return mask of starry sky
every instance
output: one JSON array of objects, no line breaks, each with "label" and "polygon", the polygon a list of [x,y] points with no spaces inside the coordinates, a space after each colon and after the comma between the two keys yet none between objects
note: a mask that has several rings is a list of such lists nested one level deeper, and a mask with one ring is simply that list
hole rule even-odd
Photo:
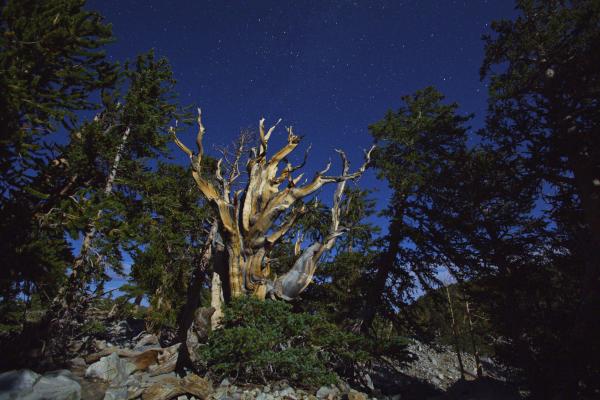
[{"label": "starry sky", "polygon": [[[303,135],[305,144],[313,143],[307,173],[323,168],[330,157],[335,162],[331,172],[340,172],[334,148],[345,149],[355,167],[361,162],[363,150],[373,142],[366,127],[382,117],[388,109],[398,109],[401,96],[433,84],[452,101],[458,102],[465,113],[475,113],[474,129],[481,125],[486,105],[487,88],[477,74],[483,58],[482,34],[489,32],[491,20],[514,17],[513,1],[507,0],[478,0],[456,1],[446,0],[372,1],[270,1],[179,0],[165,1],[139,0],[90,0],[86,8],[99,11],[112,25],[117,40],[107,51],[113,59],[125,60],[151,48],[170,60],[177,80],[181,104],[201,105],[207,132],[205,142],[207,153],[216,155],[214,146],[230,143],[243,128],[256,128],[258,119],[263,116],[271,123],[283,117],[282,125],[293,125],[296,133]],[[359,186],[376,190],[379,207],[384,207],[389,193],[382,182],[377,180],[371,170],[361,180]],[[271,149],[285,142],[284,128],[277,130]],[[193,144],[193,128],[180,136],[186,143]],[[175,161],[185,163],[185,158],[174,149]]]}]

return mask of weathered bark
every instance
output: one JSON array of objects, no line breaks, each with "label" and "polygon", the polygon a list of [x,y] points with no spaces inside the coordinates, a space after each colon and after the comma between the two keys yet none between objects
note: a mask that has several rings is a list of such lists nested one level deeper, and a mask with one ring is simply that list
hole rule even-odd
[{"label": "weathered bark", "polygon": [[219,323],[223,315],[222,306],[223,300],[223,293],[221,280],[219,275],[217,272],[213,272],[211,288],[211,307],[214,308],[214,312],[211,317],[211,329],[216,329],[219,325]]},{"label": "weathered bark", "polygon": [[[238,163],[243,152],[243,145],[238,150],[229,175],[225,178],[221,170],[222,160],[218,162],[215,177],[219,187],[201,175],[201,160],[203,153],[202,139],[206,132],[198,109],[198,131],[196,142],[199,151],[196,155],[180,141],[172,130],[175,142],[190,158],[193,176],[198,187],[216,212],[219,223],[219,234],[222,239],[227,267],[227,284],[222,273],[220,279],[230,292],[224,296],[225,300],[251,294],[263,300],[266,296],[288,299],[297,297],[311,282],[319,260],[324,253],[332,248],[337,237],[344,233],[345,229],[340,226],[340,206],[346,182],[360,177],[368,165],[372,148],[366,154],[366,162],[355,172],[350,174],[348,160],[343,152],[338,150],[344,167],[340,176],[326,176],[330,164],[309,182],[299,187],[302,174],[295,177],[291,175],[305,164],[293,166],[285,158],[300,144],[300,137],[294,134],[292,127],[287,128],[288,136],[287,144],[270,158],[267,157],[268,141],[280,121],[266,132],[263,118],[259,123],[260,145],[251,149],[252,154],[246,165],[248,180],[243,190],[231,193],[232,184],[240,176]],[[327,183],[337,183],[333,204],[329,232],[323,239],[307,247],[287,273],[277,278],[271,277],[270,262],[270,253],[275,244],[290,230],[298,216],[305,212],[305,207],[300,205],[302,199],[310,195]],[[285,167],[278,173],[280,163],[285,163]],[[215,301],[220,297],[215,293]],[[280,188],[285,183],[285,188]]]}]

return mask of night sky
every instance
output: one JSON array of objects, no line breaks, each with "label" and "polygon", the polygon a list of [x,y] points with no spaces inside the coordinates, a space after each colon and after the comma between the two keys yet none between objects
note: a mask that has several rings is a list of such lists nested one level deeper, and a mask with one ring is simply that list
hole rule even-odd
[{"label": "night sky", "polygon": [[[363,148],[368,148],[372,142],[367,126],[381,118],[388,109],[398,109],[401,96],[433,84],[452,101],[458,101],[465,113],[474,112],[477,116],[472,125],[479,127],[485,110],[487,91],[478,74],[483,55],[482,34],[488,32],[491,20],[514,17],[513,2],[508,0],[429,1],[203,1],[93,0],[86,7],[100,11],[113,26],[117,42],[109,47],[110,56],[121,61],[151,48],[170,60],[177,79],[181,104],[201,105],[207,130],[205,141],[207,153],[215,155],[214,146],[230,143],[242,128],[256,128],[258,119],[264,115],[268,125],[281,117],[284,125],[293,125],[297,133],[305,136],[304,145],[313,144],[307,175],[323,167],[330,157],[338,163],[335,147],[345,149],[355,167],[361,162]],[[384,207],[388,196],[385,185],[375,179],[372,170],[358,182],[362,188],[380,188],[376,195],[380,207]],[[285,141],[285,129],[276,132],[271,149]],[[191,129],[180,137],[191,146],[194,142]],[[176,162],[186,163],[185,158],[174,148]],[[331,171],[339,173],[339,163]]]}]

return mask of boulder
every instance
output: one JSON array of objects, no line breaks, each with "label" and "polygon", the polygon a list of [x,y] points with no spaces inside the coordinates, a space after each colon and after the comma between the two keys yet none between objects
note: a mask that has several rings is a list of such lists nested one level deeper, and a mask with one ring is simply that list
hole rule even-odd
[{"label": "boulder", "polygon": [[99,361],[94,363],[87,368],[85,375],[88,378],[100,379],[111,384],[111,386],[117,386],[125,382],[130,374],[136,369],[134,365],[120,358],[116,353],[113,353],[108,356],[102,357]]},{"label": "boulder", "polygon": [[339,389],[333,386],[323,386],[317,391],[316,396],[319,400],[320,399],[332,400],[337,398],[341,395]]},{"label": "boulder", "polygon": [[81,368],[85,368],[87,365],[85,361],[82,357],[77,357],[70,359],[68,362],[68,366],[73,369]]},{"label": "boulder", "polygon": [[134,350],[143,351],[151,349],[159,349],[161,348],[159,340],[157,336],[153,334],[148,334],[146,333],[138,335],[134,348]]},{"label": "boulder", "polygon": [[11,395],[17,393],[31,393],[34,385],[40,377],[40,375],[30,370],[23,369],[21,370],[16,370],[5,372],[0,375],[0,399],[2,400],[11,398]]},{"label": "boulder", "polygon": [[294,389],[288,386],[287,388],[282,389],[278,391],[279,397],[288,399],[295,400],[298,398]]},{"label": "boulder", "polygon": [[81,397],[81,386],[72,377],[71,373],[65,370],[50,372],[43,376],[29,370],[20,370],[18,371],[10,371],[0,375],[0,399],[5,400],[43,400],[47,399],[60,400],[79,400]]}]

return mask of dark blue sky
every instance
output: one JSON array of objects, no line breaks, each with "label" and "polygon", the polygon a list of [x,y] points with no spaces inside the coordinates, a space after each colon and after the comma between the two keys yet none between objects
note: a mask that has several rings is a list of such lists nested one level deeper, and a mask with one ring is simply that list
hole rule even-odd
[{"label": "dark blue sky", "polygon": [[[205,117],[207,153],[211,153],[213,145],[226,144],[235,138],[241,128],[254,127],[261,116],[267,117],[267,125],[281,116],[284,125],[294,125],[296,132],[305,136],[305,144],[313,143],[309,173],[323,166],[330,157],[337,161],[334,148],[345,148],[355,166],[361,161],[362,149],[372,144],[367,127],[382,117],[387,110],[398,108],[401,96],[433,84],[451,100],[460,103],[464,112],[476,112],[475,126],[480,125],[486,102],[486,86],[479,81],[478,71],[483,55],[482,34],[488,32],[491,20],[514,17],[513,2],[509,0],[480,0],[458,1],[443,0],[379,1],[206,1],[92,0],[87,7],[100,11],[113,26],[117,42],[108,49],[112,57],[121,60],[152,48],[171,61],[177,79],[181,103],[201,105]],[[370,171],[359,183],[361,187],[372,188],[383,186]],[[385,205],[387,191],[382,187],[378,194],[380,207]],[[181,136],[184,141],[193,144],[192,131]],[[279,129],[276,140],[283,144],[285,130]],[[184,157],[174,151],[177,160],[185,162]]]}]

